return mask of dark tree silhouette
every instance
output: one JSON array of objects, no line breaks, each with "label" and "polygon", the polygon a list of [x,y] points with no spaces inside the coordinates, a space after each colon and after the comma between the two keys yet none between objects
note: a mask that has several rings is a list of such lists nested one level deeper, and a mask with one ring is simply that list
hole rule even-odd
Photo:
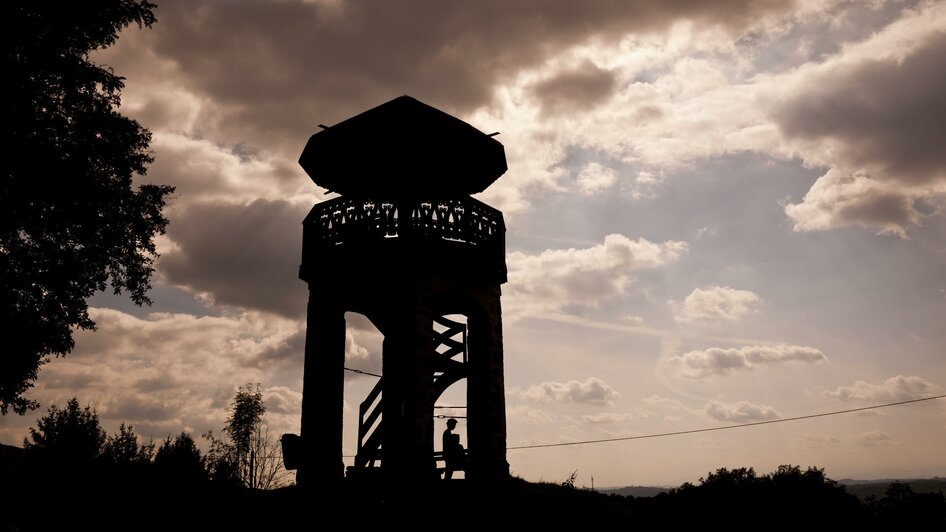
[{"label": "dark tree silhouette", "polygon": [[106,440],[106,433],[101,427],[95,410],[90,406],[80,408],[78,398],[74,397],[67,402],[65,409],[60,409],[55,405],[50,406],[46,415],[38,420],[36,429],[30,427],[30,437],[24,439],[24,448],[66,457],[71,460],[90,460],[98,457]]},{"label": "dark tree silhouette", "polygon": [[153,441],[146,444],[139,444],[138,436],[134,431],[132,426],[122,423],[117,434],[109,435],[102,450],[102,458],[110,463],[121,466],[149,464],[154,459],[155,447]]},{"label": "dark tree silhouette", "polygon": [[228,440],[216,437],[212,430],[202,435],[210,444],[205,457],[207,470],[211,479],[216,483],[239,486],[243,484],[235,451],[233,444]]},{"label": "dark tree silhouette", "polygon": [[284,469],[280,454],[282,453],[280,442],[271,437],[268,428],[263,425],[263,419],[266,409],[258,384],[249,383],[238,388],[228,412],[227,425],[223,428],[226,438],[217,438],[211,430],[202,436],[211,443],[206,456],[207,467],[212,479],[217,482],[241,485],[253,489],[271,489],[283,485],[290,473]]},{"label": "dark tree silhouette", "polygon": [[10,0],[0,3],[0,72],[4,88],[0,142],[4,153],[0,160],[0,320],[6,332],[0,362],[0,415],[11,409],[21,415],[39,404],[23,396],[36,380],[39,367],[53,355],[66,355],[73,347],[72,328],[95,329],[88,313],[87,298],[111,286],[116,294],[125,291],[136,304],[150,303],[147,295],[156,254],[153,236],[164,231],[167,221],[161,212],[173,187],[142,184],[133,189],[133,175],[144,174],[152,158],[149,150],[150,132],[117,111],[124,80],[107,67],[90,61],[90,53],[114,44],[120,30],[131,24],[150,26],[155,22],[154,5],[144,1],[113,0],[90,2],[37,2],[26,0]]},{"label": "dark tree silhouette", "polygon": [[154,467],[168,480],[179,483],[188,484],[208,479],[208,475],[205,466],[205,460],[192,437],[183,431],[172,440],[169,436],[157,450],[154,459]]},{"label": "dark tree silhouette", "polygon": [[869,497],[866,503],[878,525],[884,529],[906,529],[913,528],[918,529],[924,526],[935,525],[941,528],[946,525],[946,499],[942,491],[931,493],[915,493],[910,484],[904,482],[896,481],[889,484],[882,498],[878,500],[873,497]]},{"label": "dark tree silhouette", "polygon": [[252,483],[250,478],[252,470],[250,462],[250,453],[253,449],[253,437],[261,431],[262,417],[266,410],[258,384],[254,386],[249,383],[240,387],[234,397],[227,420],[227,425],[224,430],[229,435],[234,449],[237,467],[240,476],[246,485],[252,487]]}]

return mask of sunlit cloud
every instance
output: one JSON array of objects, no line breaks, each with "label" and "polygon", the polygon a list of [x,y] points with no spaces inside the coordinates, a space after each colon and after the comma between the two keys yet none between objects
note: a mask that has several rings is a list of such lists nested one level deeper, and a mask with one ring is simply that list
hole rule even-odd
[{"label": "sunlit cloud", "polygon": [[859,380],[848,386],[840,386],[836,389],[823,392],[823,396],[837,398],[845,401],[850,400],[880,402],[899,401],[915,399],[931,395],[937,391],[939,387],[917,376],[909,376],[897,375],[877,384]]},{"label": "sunlit cloud", "polygon": [[583,382],[574,380],[566,382],[556,382],[552,381],[531,385],[520,393],[523,398],[543,402],[568,402],[598,404],[605,404],[615,399],[619,394],[603,381],[595,377],[590,377]]},{"label": "sunlit cloud", "polygon": [[854,439],[857,444],[866,447],[872,447],[894,445],[897,443],[886,433],[880,430],[872,430],[855,435]]},{"label": "sunlit cloud", "polygon": [[778,414],[771,406],[756,404],[745,401],[740,401],[735,403],[727,404],[716,401],[711,401],[705,405],[704,410],[706,416],[717,421],[734,422],[746,422],[765,421],[779,418]]},{"label": "sunlit cloud", "polygon": [[694,323],[731,322],[736,321],[754,312],[754,306],[761,302],[761,298],[752,291],[735,289],[723,286],[711,286],[703,288],[696,288],[686,297],[675,313],[675,320],[682,323]]},{"label": "sunlit cloud", "polygon": [[545,410],[539,409],[529,405],[521,404],[507,407],[506,412],[507,420],[513,420],[518,422],[539,423],[547,423],[555,420],[556,416]]},{"label": "sunlit cloud", "polygon": [[634,282],[634,273],[639,270],[653,269],[676,260],[688,250],[686,242],[671,241],[655,243],[642,238],[635,241],[621,234],[612,234],[605,237],[603,243],[584,249],[549,249],[537,255],[530,255],[520,252],[512,252],[507,255],[509,281],[504,304],[508,312],[514,315],[532,311],[559,310],[572,304],[594,306],[603,299],[622,294]]},{"label": "sunlit cloud", "polygon": [[635,412],[601,412],[590,414],[583,414],[580,419],[586,423],[602,425],[622,423],[638,419],[650,417],[654,417],[655,414],[646,410],[640,410]]},{"label": "sunlit cloud", "polygon": [[828,360],[821,351],[812,347],[781,344],[773,346],[758,345],[739,348],[721,348],[715,347],[703,350],[690,351],[673,359],[680,367],[677,376],[692,379],[700,379],[715,375],[726,375],[735,371],[748,370],[767,365],[776,365],[788,362],[818,363]]},{"label": "sunlit cloud", "polygon": [[580,191],[584,194],[594,194],[606,190],[614,184],[616,180],[616,172],[612,169],[597,163],[590,163],[577,175],[577,184]]}]

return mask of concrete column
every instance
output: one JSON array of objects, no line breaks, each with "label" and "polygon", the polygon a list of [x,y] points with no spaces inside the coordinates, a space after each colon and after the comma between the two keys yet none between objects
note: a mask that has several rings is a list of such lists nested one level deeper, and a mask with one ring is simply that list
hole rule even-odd
[{"label": "concrete column", "polygon": [[344,308],[338,299],[330,294],[314,295],[310,290],[306,331],[301,429],[303,460],[297,475],[297,481],[300,485],[313,487],[328,482],[340,481],[344,476],[344,465],[342,457],[343,433],[345,334]]},{"label": "concrete column", "polygon": [[432,314],[415,300],[412,304],[401,306],[394,312],[391,321],[393,325],[383,344],[384,403],[382,419],[384,433],[382,446],[384,474],[391,486],[403,488],[403,482],[432,479],[434,474],[433,451],[433,423]]},{"label": "concrete column", "polygon": [[499,285],[479,294],[478,299],[483,306],[482,310],[469,317],[469,374],[467,388],[469,462],[466,478],[477,481],[487,481],[505,478],[510,473],[506,456],[506,431],[501,310]]}]

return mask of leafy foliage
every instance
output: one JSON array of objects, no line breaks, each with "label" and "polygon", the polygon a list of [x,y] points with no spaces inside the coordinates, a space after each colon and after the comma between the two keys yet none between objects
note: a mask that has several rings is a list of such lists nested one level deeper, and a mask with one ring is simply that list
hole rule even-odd
[{"label": "leafy foliage", "polygon": [[562,487],[575,488],[575,484],[577,479],[578,474],[578,470],[574,470],[562,483]]},{"label": "leafy foliage", "polygon": [[229,439],[217,438],[211,431],[203,435],[211,444],[207,455],[208,469],[214,481],[226,483],[237,483],[252,489],[271,489],[283,485],[290,473],[284,469],[281,458],[281,444],[270,436],[268,428],[263,425],[263,416],[266,411],[259,385],[249,383],[238,388],[230,407],[224,432]]},{"label": "leafy foliage", "polygon": [[117,111],[124,80],[107,67],[93,63],[89,53],[113,45],[120,30],[132,24],[149,27],[155,22],[154,5],[145,1],[107,0],[92,2],[35,2],[27,0],[10,0],[0,3],[0,72],[5,83],[0,142],[5,152],[0,161],[0,320],[5,326],[4,348],[0,361],[0,415],[11,409],[20,415],[39,405],[24,396],[51,355],[66,355],[73,347],[72,329],[95,329],[88,312],[87,298],[111,285],[115,293],[126,291],[135,304],[146,304],[156,251],[153,236],[164,232],[167,221],[161,212],[173,187],[142,184],[133,189],[133,175],[143,175],[152,161],[149,131]]},{"label": "leafy foliage", "polygon": [[206,455],[206,465],[210,478],[217,483],[235,485],[243,485],[235,449],[230,441],[219,438],[214,435],[213,431],[209,431],[201,436],[211,444]]},{"label": "leafy foliage", "polygon": [[101,427],[95,410],[90,406],[80,408],[78,398],[74,397],[67,402],[65,409],[59,409],[55,404],[49,407],[46,415],[38,420],[36,429],[29,427],[30,437],[24,440],[24,448],[66,457],[73,460],[90,460],[98,457],[106,438],[106,433]]},{"label": "leafy foliage", "polygon": [[946,498],[942,491],[934,493],[916,493],[908,483],[896,481],[888,486],[883,497],[878,500],[873,497],[867,499],[866,503],[878,525],[886,529],[904,529],[933,524],[946,528]]},{"label": "leafy foliage", "polygon": [[154,459],[155,447],[153,442],[143,445],[139,444],[138,437],[135,433],[132,426],[121,423],[118,433],[108,437],[102,450],[102,458],[110,463],[121,466],[149,464]]},{"label": "leafy foliage", "polygon": [[162,475],[181,483],[191,483],[197,481],[206,480],[208,476],[205,465],[205,460],[196,444],[195,440],[187,433],[183,431],[172,440],[169,436],[158,449],[154,458],[154,465]]},{"label": "leafy foliage", "polygon": [[230,437],[237,453],[243,459],[248,457],[251,447],[252,434],[260,429],[262,422],[262,417],[266,410],[262,397],[259,384],[253,385],[249,383],[239,387],[231,406],[227,420],[225,431]]}]

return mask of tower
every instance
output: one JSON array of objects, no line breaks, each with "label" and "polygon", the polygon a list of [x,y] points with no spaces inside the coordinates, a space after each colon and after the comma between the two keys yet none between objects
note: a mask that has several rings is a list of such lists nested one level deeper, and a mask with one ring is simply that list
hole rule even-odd
[{"label": "tower", "polygon": [[[340,479],[344,473],[342,453],[346,311],[364,314],[383,335],[382,376],[360,410],[358,452],[351,475],[372,471],[394,481],[437,479],[434,451],[434,404],[449,385],[466,378],[467,396],[467,479],[486,480],[507,476],[500,285],[506,281],[503,214],[470,196],[482,191],[507,170],[503,146],[491,136],[454,117],[404,95],[311,135],[299,161],[315,183],[341,196],[315,205],[303,222],[303,249],[300,276],[309,286],[302,414],[300,481]],[[459,314],[466,316],[466,325],[446,317]]]}]

